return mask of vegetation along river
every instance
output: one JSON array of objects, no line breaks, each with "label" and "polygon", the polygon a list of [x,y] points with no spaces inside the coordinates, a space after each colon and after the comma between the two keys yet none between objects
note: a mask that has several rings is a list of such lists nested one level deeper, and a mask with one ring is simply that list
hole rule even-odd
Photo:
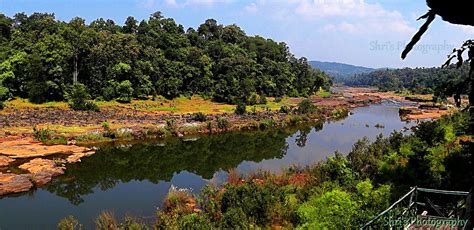
[{"label": "vegetation along river", "polygon": [[131,144],[112,144],[100,147],[97,153],[78,164],[70,165],[65,174],[54,179],[49,185],[27,193],[13,195],[0,198],[0,229],[55,229],[59,220],[71,214],[88,228],[92,230],[94,221],[101,211],[110,210],[119,218],[125,215],[154,217],[156,210],[172,185],[181,188],[189,188],[196,192],[209,183],[220,183],[226,180],[228,170],[236,168],[238,172],[245,173],[261,169],[277,172],[283,168],[295,165],[304,166],[322,160],[338,151],[344,154],[348,153],[355,142],[365,136],[372,140],[379,134],[388,135],[394,130],[401,130],[414,124],[401,121],[398,114],[399,104],[392,102],[353,109],[353,114],[343,120],[306,127],[261,131],[220,134],[204,136],[194,139],[180,139],[176,138],[164,141],[150,141]]}]

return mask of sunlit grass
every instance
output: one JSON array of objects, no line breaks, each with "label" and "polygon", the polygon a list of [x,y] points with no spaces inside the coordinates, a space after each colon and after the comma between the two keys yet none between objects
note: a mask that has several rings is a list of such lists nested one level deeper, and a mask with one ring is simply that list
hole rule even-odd
[{"label": "sunlit grass", "polygon": [[[231,113],[234,112],[235,105],[223,103],[219,103],[199,96],[195,96],[189,97],[181,96],[171,100],[160,97],[146,100],[140,99],[134,100],[130,103],[121,103],[114,100],[110,101],[94,101],[101,109],[114,109],[135,110],[143,112],[155,112],[179,114],[189,114],[199,112],[206,114]],[[35,104],[28,101],[27,99],[16,98],[6,103],[9,108],[22,109],[54,107],[64,109],[69,109],[69,106],[67,102],[49,102],[41,104]],[[293,105],[290,98],[285,97],[280,101],[276,103],[275,98],[269,97],[266,105],[255,105],[256,111],[264,111],[268,109],[274,111],[279,110],[281,106],[286,105],[286,106]],[[254,106],[248,106],[247,110],[252,110]]]}]

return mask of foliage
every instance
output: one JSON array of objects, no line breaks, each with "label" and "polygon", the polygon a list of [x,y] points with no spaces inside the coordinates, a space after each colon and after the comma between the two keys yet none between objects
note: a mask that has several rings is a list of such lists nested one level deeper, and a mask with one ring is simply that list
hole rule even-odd
[{"label": "foliage", "polygon": [[107,211],[103,211],[97,218],[95,221],[96,225],[96,229],[101,230],[105,230],[118,229],[118,224],[113,214],[113,213]]},{"label": "foliage", "polygon": [[287,114],[291,112],[290,108],[288,106],[282,105],[284,106],[281,106],[279,111],[280,113],[284,113]]},{"label": "foliage", "polygon": [[92,111],[99,112],[100,110],[98,106],[94,103],[92,101],[88,101],[89,98],[90,100],[90,96],[84,84],[77,83],[72,86],[72,89],[70,95],[70,99],[71,103],[70,106],[73,110],[88,111]]},{"label": "foliage", "polygon": [[298,113],[303,114],[309,114],[315,112],[316,108],[316,107],[312,102],[310,99],[305,99],[298,103]]},{"label": "foliage", "polygon": [[41,128],[37,128],[36,126],[34,127],[33,128],[33,135],[36,140],[43,142],[45,142],[52,139],[54,132],[51,130],[47,128],[45,129]]},{"label": "foliage", "polygon": [[151,96],[161,95],[169,99],[184,95],[198,94],[222,102],[235,103],[239,101],[265,104],[267,96],[307,96],[330,84],[329,77],[321,71],[311,68],[306,58],[296,58],[285,43],[275,41],[258,36],[249,36],[236,25],[222,25],[213,19],[209,19],[197,27],[186,30],[172,19],[163,17],[160,12],[155,12],[148,19],[138,22],[134,17],[128,17],[123,25],[112,20],[98,19],[86,24],[84,19],[77,17],[67,22],[57,20],[52,13],[15,14],[12,18],[2,15],[2,31],[8,31],[8,36],[0,36],[0,100],[14,96],[29,98],[31,102],[40,103],[51,101],[62,101],[68,97],[68,89],[79,82],[85,86],[93,100],[101,99],[128,102],[133,98],[147,98]]},{"label": "foliage", "polygon": [[192,119],[195,121],[203,122],[207,120],[207,118],[205,114],[201,112],[197,112],[197,113],[192,114]]},{"label": "foliage", "polygon": [[357,74],[351,77],[340,78],[336,78],[336,82],[342,82],[349,86],[376,86],[382,91],[400,91],[398,92],[409,91],[415,93],[429,94],[434,93],[435,102],[438,98],[442,100],[450,96],[469,93],[469,84],[467,84],[469,70],[468,65],[464,65],[460,68],[456,68],[453,66],[448,66],[448,68],[420,68],[388,69],[378,70],[367,73]]},{"label": "foliage", "polygon": [[242,115],[246,114],[247,110],[246,112],[246,105],[242,103],[238,103],[236,106],[235,111],[234,110],[235,114],[239,115]]},{"label": "foliage", "polygon": [[298,216],[301,220],[301,229],[327,229],[332,228],[337,229],[341,229],[357,227],[353,218],[355,217],[359,209],[357,202],[353,201],[349,193],[337,189],[325,193],[321,196],[316,196],[310,197],[308,201],[302,204],[297,211]]},{"label": "foliage", "polygon": [[231,127],[229,126],[231,125],[229,120],[227,118],[223,117],[218,117],[217,120],[217,127],[222,130],[226,130]]},{"label": "foliage", "polygon": [[76,219],[72,216],[67,216],[69,217],[64,218],[59,222],[57,226],[59,230],[69,230],[82,229],[82,227]]}]

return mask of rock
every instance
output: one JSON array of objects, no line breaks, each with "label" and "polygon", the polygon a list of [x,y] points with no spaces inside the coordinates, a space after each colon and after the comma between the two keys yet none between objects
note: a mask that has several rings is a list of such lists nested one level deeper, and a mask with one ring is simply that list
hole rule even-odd
[{"label": "rock", "polygon": [[83,153],[78,153],[68,156],[66,160],[67,163],[73,163],[80,162],[81,160],[81,158],[90,156],[94,154],[96,152],[94,151],[91,151]]},{"label": "rock", "polygon": [[14,161],[15,160],[5,156],[0,156],[0,167],[5,167],[9,165],[10,163]]},{"label": "rock", "polygon": [[20,169],[25,170],[33,174],[37,174],[41,172],[45,173],[49,173],[51,176],[55,176],[63,174],[65,168],[57,165],[53,160],[44,159],[38,158],[36,158],[32,160],[19,166]]},{"label": "rock", "polygon": [[25,174],[18,175],[9,173],[5,174],[0,173],[0,196],[12,193],[24,192],[30,190],[33,186],[33,185],[29,178],[29,175]]},{"label": "rock", "polygon": [[79,153],[84,152],[89,150],[85,147],[81,147],[73,145],[53,145],[51,146],[45,145],[30,138],[23,138],[25,139],[5,141],[0,143],[0,154],[8,156],[14,159],[26,158],[41,157],[47,156],[59,153],[70,154]]},{"label": "rock", "polygon": [[52,180],[53,176],[48,172],[39,172],[31,176],[31,178],[35,184],[35,185],[39,187],[44,185],[48,183]]}]

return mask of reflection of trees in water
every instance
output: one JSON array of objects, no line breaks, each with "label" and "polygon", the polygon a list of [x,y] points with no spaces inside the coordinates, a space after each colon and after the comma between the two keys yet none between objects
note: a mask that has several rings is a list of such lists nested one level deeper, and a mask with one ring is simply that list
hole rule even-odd
[{"label": "reflection of trees in water", "polygon": [[[309,127],[308,126],[300,128],[295,140],[296,145],[299,147],[305,147],[308,137],[309,134],[311,133],[312,127]],[[323,126],[323,122],[318,122],[313,128],[314,128],[316,132],[322,130]]]},{"label": "reflection of trees in water", "polygon": [[288,147],[285,139],[296,131],[294,130],[274,130],[266,131],[234,133],[206,136],[192,142],[184,142],[177,138],[166,141],[166,146],[160,146],[155,142],[142,143],[124,147],[109,145],[102,147],[94,156],[84,159],[82,163],[70,165],[65,174],[57,178],[48,186],[47,190],[68,199],[74,204],[79,204],[83,202],[82,196],[93,193],[95,187],[105,190],[115,187],[118,182],[128,182],[132,180],[147,180],[157,184],[160,180],[170,181],[175,173],[186,171],[194,173],[206,179],[211,179],[216,171],[221,169],[226,170],[237,167],[243,161],[259,162],[266,159],[281,158],[286,154]]}]

